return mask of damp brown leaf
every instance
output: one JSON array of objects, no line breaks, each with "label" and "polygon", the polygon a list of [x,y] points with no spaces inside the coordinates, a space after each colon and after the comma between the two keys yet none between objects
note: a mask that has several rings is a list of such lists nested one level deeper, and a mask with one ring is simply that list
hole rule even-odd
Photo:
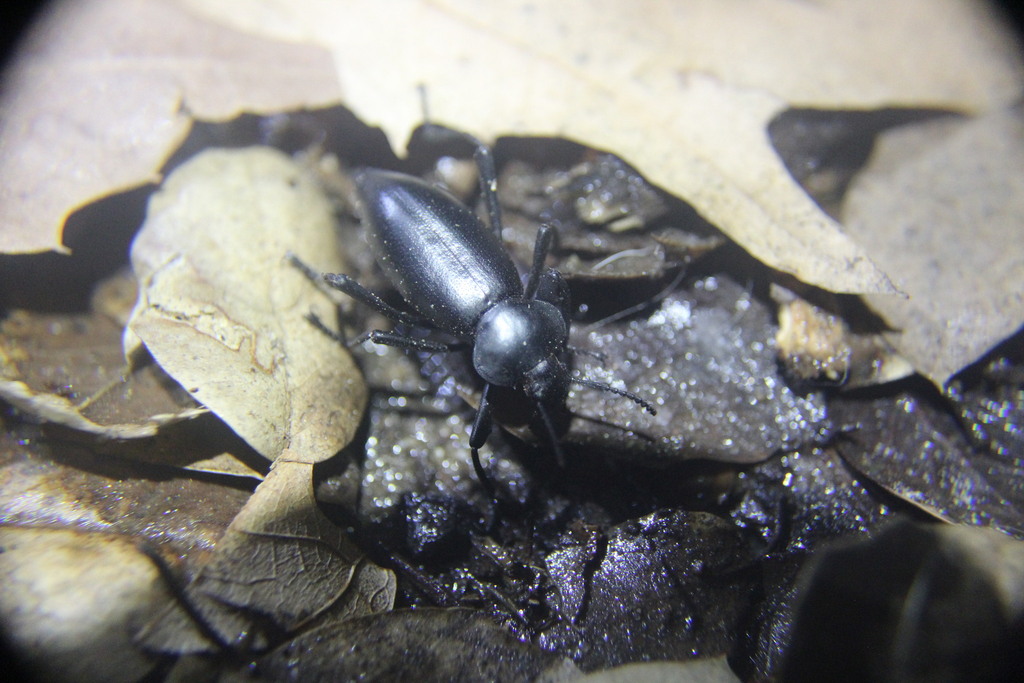
[{"label": "damp brown leaf", "polygon": [[212,632],[222,644],[248,640],[254,648],[264,647],[272,636],[261,628],[267,618],[288,634],[316,623],[337,622],[392,609],[396,587],[394,574],[369,562],[341,529],[327,520],[317,508],[312,487],[312,465],[288,459],[287,454],[280,459],[229,526],[210,559],[186,590],[187,599],[205,623],[199,624],[175,604],[152,620],[140,637],[149,649],[176,653],[209,652],[218,644],[209,640]]}]

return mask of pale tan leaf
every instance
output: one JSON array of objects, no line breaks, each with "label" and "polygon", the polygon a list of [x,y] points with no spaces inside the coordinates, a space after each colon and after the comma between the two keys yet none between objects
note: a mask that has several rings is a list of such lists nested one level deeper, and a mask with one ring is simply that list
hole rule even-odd
[{"label": "pale tan leaf", "polygon": [[141,423],[129,424],[98,424],[85,417],[77,406],[64,397],[54,394],[35,394],[24,382],[5,380],[0,380],[0,398],[27,414],[33,415],[43,420],[70,427],[77,430],[110,438],[123,439],[134,439],[154,436],[162,426],[205,413],[204,408],[190,408],[174,414],[153,415]]},{"label": "pale tan leaf", "polygon": [[86,533],[64,530],[0,526],[0,619],[3,625],[5,644],[16,648],[21,662],[27,665],[34,679],[90,681],[135,680],[143,678],[158,662],[138,649],[132,641],[131,633],[154,608],[172,599],[160,582],[156,567],[132,541],[112,534]]},{"label": "pale tan leaf", "polygon": [[732,670],[724,656],[686,661],[665,661],[633,663],[591,673],[579,679],[577,683],[739,683],[740,679]]},{"label": "pale tan leaf", "polygon": [[323,316],[330,310],[331,302],[284,258],[290,249],[334,273],[342,269],[330,205],[313,180],[283,154],[262,147],[235,151],[211,150],[191,160],[173,173],[150,203],[147,220],[132,246],[132,263],[141,283],[140,298],[125,336],[125,350],[132,355],[140,337],[157,362],[193,396],[219,416],[263,456],[272,460],[287,448],[311,463],[332,456],[351,439],[365,403],[365,387],[347,351],[310,324],[304,316],[318,307]]},{"label": "pale tan leaf", "polygon": [[897,105],[981,109],[1017,98],[1024,78],[1017,46],[984,4],[944,0],[797,3],[781,0],[739,3],[704,0],[672,3],[566,2],[541,4],[475,3],[462,0],[389,4],[270,1],[251,11],[251,2],[189,2],[208,17],[260,35],[313,42],[331,48],[347,105],[371,124],[382,126],[393,142],[405,140],[422,118],[417,85],[427,85],[432,118],[492,139],[502,134],[563,136],[622,156],[655,183],[682,198],[763,262],[809,282],[837,292],[893,292],[885,275],[794,182],[768,142],[765,127],[774,115],[790,106],[857,109]]},{"label": "pale tan leaf", "polygon": [[1024,244],[1020,220],[1024,213],[1024,116],[1019,106],[962,123],[930,125],[884,134],[873,164],[854,183],[844,210],[848,232],[862,244],[869,245],[872,258],[894,277],[908,297],[872,296],[868,301],[896,330],[889,339],[917,369],[941,387],[953,375],[1024,325]]},{"label": "pale tan leaf", "polygon": [[67,215],[96,198],[158,180],[160,167],[188,133],[193,118],[222,121],[244,111],[271,112],[337,100],[338,90],[327,53],[320,48],[264,40],[239,33],[194,16],[179,3],[163,0],[69,0],[51,3],[4,77],[0,108],[0,252],[11,253],[63,250],[62,231]]}]

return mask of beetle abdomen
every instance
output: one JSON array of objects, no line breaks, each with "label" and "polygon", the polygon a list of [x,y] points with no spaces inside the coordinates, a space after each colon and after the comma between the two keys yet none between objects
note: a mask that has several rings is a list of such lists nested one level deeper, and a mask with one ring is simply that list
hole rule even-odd
[{"label": "beetle abdomen", "polygon": [[445,193],[414,177],[376,169],[365,169],[356,176],[367,233],[381,266],[394,286],[417,312],[443,330],[461,337],[471,336],[482,313],[499,301],[522,294],[522,285],[513,263],[494,233],[471,211]]}]

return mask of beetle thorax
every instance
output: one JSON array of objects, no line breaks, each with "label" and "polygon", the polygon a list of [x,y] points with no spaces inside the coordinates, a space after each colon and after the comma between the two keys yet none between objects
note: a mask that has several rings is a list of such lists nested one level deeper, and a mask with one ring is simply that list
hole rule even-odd
[{"label": "beetle thorax", "polygon": [[540,300],[512,299],[497,303],[485,312],[477,325],[473,354],[473,361],[476,371],[486,382],[499,386],[522,386],[535,383],[526,381],[546,368],[548,373],[556,366],[563,366],[559,357],[565,350],[568,342],[568,328],[562,315],[554,305]]}]

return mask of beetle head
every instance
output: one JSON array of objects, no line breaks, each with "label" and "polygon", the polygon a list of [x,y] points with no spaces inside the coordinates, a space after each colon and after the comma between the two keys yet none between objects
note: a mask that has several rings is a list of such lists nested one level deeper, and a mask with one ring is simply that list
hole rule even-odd
[{"label": "beetle head", "polygon": [[560,357],[566,349],[568,341],[568,325],[557,307],[544,301],[534,300],[512,299],[497,303],[484,313],[477,326],[473,351],[473,363],[478,374],[488,383],[505,387],[520,386],[529,395],[540,401],[550,400],[554,393],[568,391],[568,372]]}]

